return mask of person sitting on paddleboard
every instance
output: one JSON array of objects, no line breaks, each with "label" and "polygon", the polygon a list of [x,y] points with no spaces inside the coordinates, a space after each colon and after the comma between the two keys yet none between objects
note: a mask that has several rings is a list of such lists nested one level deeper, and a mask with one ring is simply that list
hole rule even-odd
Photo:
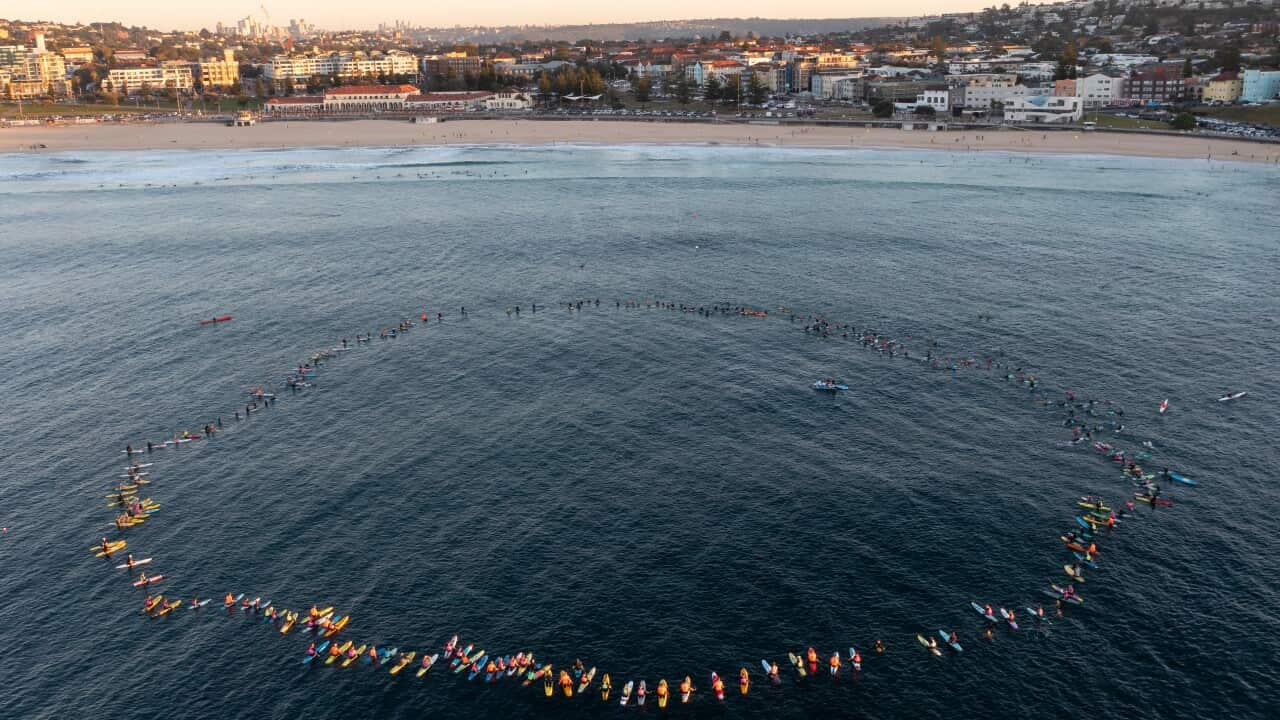
[{"label": "person sitting on paddleboard", "polygon": [[984,608],[985,614],[989,617],[995,617],[992,606],[990,604],[986,604]]},{"label": "person sitting on paddleboard", "polygon": [[775,662],[771,662],[769,673],[772,678],[777,679],[779,675],[779,665]]},{"label": "person sitting on paddleboard", "polygon": [[686,676],[680,683],[680,691],[685,697],[694,691],[690,677]]},{"label": "person sitting on paddleboard", "polygon": [[881,639],[877,639],[875,642],[875,647],[877,654],[883,654],[885,651],[885,647]]},{"label": "person sitting on paddleboard", "polygon": [[310,658],[316,654],[316,647],[314,642],[309,645],[306,655]]},{"label": "person sitting on paddleboard", "polygon": [[837,675],[839,671],[841,664],[840,658],[838,652],[835,652],[829,659],[829,668],[832,675]]},{"label": "person sitting on paddleboard", "polygon": [[958,644],[958,638],[957,634],[954,630],[949,633],[948,642],[951,644]]}]

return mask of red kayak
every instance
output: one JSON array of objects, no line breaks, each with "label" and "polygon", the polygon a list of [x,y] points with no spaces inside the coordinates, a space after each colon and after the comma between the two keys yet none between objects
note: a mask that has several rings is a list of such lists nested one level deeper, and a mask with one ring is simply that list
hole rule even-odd
[{"label": "red kayak", "polygon": [[201,326],[211,324],[225,322],[232,320],[233,315],[226,315],[220,316],[210,319],[198,321]]}]

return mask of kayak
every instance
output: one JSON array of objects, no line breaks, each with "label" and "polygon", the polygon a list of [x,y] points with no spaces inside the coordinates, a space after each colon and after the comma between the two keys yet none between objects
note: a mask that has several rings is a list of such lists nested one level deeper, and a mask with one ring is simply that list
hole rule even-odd
[{"label": "kayak", "polygon": [[1076,573],[1072,565],[1066,563],[1063,567],[1066,574],[1074,580],[1078,582],[1085,582],[1085,578],[1081,575]]},{"label": "kayak", "polygon": [[280,634],[285,635],[293,628],[296,623],[298,616],[296,613],[289,613],[285,622],[280,628]]},{"label": "kayak", "polygon": [[962,646],[957,642],[951,642],[949,634],[940,628],[937,633],[943,640],[948,645],[957,652],[962,652]]},{"label": "kayak", "polygon": [[987,620],[990,622],[996,622],[996,618],[987,612],[985,608],[975,602],[971,602],[971,607]]},{"label": "kayak", "polygon": [[403,656],[397,664],[390,669],[389,674],[394,675],[398,674],[405,667],[416,657],[416,651],[411,651]]},{"label": "kayak", "polygon": [[849,386],[842,384],[829,384],[823,381],[815,381],[812,386],[813,389],[818,391],[834,393],[840,391],[845,391],[849,390]]},{"label": "kayak", "polygon": [[717,688],[717,683],[720,679],[716,672],[712,672],[710,684],[714,690],[717,701],[723,702],[724,697],[723,682],[720,683],[721,687]]},{"label": "kayak", "polygon": [[322,654],[327,649],[330,644],[330,641],[325,641],[316,647],[316,653],[307,655],[303,660],[302,665],[310,664],[314,659]]},{"label": "kayak", "polygon": [[341,667],[347,667],[356,662],[363,657],[365,652],[368,648],[368,644],[363,644],[354,649],[354,653],[348,653],[348,657],[342,661]]},{"label": "kayak", "polygon": [[667,681],[664,679],[660,679],[658,687],[658,702],[659,708],[665,708],[669,700],[669,691]]},{"label": "kayak", "polygon": [[350,614],[342,618],[332,625],[325,633],[325,637],[331,637],[344,628],[350,622]]},{"label": "kayak", "polygon": [[588,670],[579,683],[577,690],[579,694],[584,692],[593,680],[596,673],[596,667],[593,666]]},{"label": "kayak", "polygon": [[109,542],[106,550],[102,549],[101,545],[91,547],[90,550],[94,550],[96,547],[95,557],[105,557],[126,547],[126,540],[119,540],[117,541]]},{"label": "kayak", "polygon": [[[133,562],[133,566],[138,566],[148,564],[152,562],[153,558],[147,558],[140,560],[136,560]],[[116,566],[117,569],[129,569],[130,567],[128,563]]]},{"label": "kayak", "polygon": [[167,614],[182,605],[183,601],[180,599],[168,604],[167,604],[158,612],[153,614],[152,617],[155,618],[161,617]]},{"label": "kayak", "polygon": [[940,657],[942,653],[937,647],[931,646],[928,640],[923,635],[919,634],[917,636],[918,642],[935,655]]},{"label": "kayak", "polygon": [[631,681],[627,681],[623,687],[620,699],[620,706],[626,706],[628,703],[635,684]]},{"label": "kayak", "polygon": [[335,654],[331,653],[325,660],[325,664],[330,665],[332,664],[348,650],[352,647],[353,642],[349,640],[337,647],[337,653]]},{"label": "kayak", "polygon": [[232,315],[226,315],[218,316],[210,319],[200,320],[199,323],[202,326],[230,321],[233,319]]},{"label": "kayak", "polygon": [[1193,486],[1197,484],[1196,481],[1181,474],[1171,470],[1168,474],[1171,479],[1189,485]]},{"label": "kayak", "polygon": [[999,611],[1003,620],[1004,618],[1012,630],[1017,630],[1018,626],[1012,614],[1002,607]]},{"label": "kayak", "polygon": [[1135,499],[1155,505],[1166,506],[1171,506],[1175,503],[1167,499],[1140,494],[1135,494]]},{"label": "kayak", "polygon": [[144,604],[143,612],[149,612],[161,604],[164,596],[162,594],[156,596]]},{"label": "kayak", "polygon": [[1232,401],[1241,398],[1247,394],[1246,390],[1241,392],[1233,393],[1216,399],[1219,402],[1223,402]]},{"label": "kayak", "polygon": [[861,665],[856,648],[850,647],[848,650],[849,654],[848,656],[854,672],[861,671]]},{"label": "kayak", "polygon": [[155,576],[138,580],[133,583],[133,587],[139,587],[148,586],[160,582],[164,579],[164,575],[157,575]]},{"label": "kayak", "polygon": [[1096,511],[1109,512],[1111,508],[1094,503],[1091,503],[1080,501],[1076,504],[1083,508]]}]

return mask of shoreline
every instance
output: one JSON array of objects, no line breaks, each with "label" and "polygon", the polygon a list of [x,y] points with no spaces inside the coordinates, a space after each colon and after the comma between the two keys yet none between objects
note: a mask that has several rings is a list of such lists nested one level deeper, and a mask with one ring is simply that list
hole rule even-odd
[{"label": "shoreline", "polygon": [[1060,155],[1102,155],[1280,164],[1280,144],[1262,144],[1245,140],[1188,136],[1016,129],[937,131],[875,128],[727,123],[692,123],[607,120],[452,119],[445,122],[416,124],[403,120],[362,120],[277,120],[248,127],[230,127],[216,122],[187,122],[15,127],[0,129],[0,153],[54,153],[76,151],[279,149],[294,148],[588,145],[676,145],[827,149],[932,150],[963,153],[996,152]]}]

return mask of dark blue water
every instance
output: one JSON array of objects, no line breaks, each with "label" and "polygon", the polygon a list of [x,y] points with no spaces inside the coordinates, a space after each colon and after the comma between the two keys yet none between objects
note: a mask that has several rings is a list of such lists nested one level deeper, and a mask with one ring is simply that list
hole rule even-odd
[{"label": "dark blue water", "polygon": [[[306,640],[210,607],[149,620],[123,572],[85,552],[111,526],[104,496],[125,463],[121,448],[222,418],[228,429],[214,439],[156,453],[149,494],[163,510],[124,536],[176,598],[244,592],[296,609],[318,602],[352,614],[351,638],[404,649],[436,649],[452,634],[501,654],[529,650],[560,667],[580,658],[623,681],[691,676],[703,691],[670,715],[936,717],[1263,717],[1277,699],[1279,494],[1274,484],[1279,298],[1280,177],[1273,168],[1155,160],[667,148],[471,149],[5,156],[0,164],[0,379],[6,469],[1,489],[5,717],[416,717],[432,712],[525,718],[637,713],[588,698],[546,700],[539,687],[483,686],[438,670],[427,678],[300,664]],[[944,356],[991,356],[1034,372],[1055,401],[1067,387],[1126,409],[1124,447],[1152,440],[1156,458],[1201,482],[1168,490],[1177,504],[1123,523],[1080,588],[1088,607],[987,641],[969,600],[1015,607],[1048,601],[1039,590],[1063,579],[1061,541],[1084,492],[1119,501],[1132,491],[1115,466],[1068,439],[1060,414],[996,371],[946,371],[868,350],[852,339],[814,337],[777,310],[781,305],[875,329],[920,351],[933,339]],[[312,389],[236,424],[246,386],[278,382],[309,353],[425,310],[446,318],[329,361]],[[863,673],[793,683],[785,652],[862,649]],[[614,306],[617,299],[769,308],[769,319]],[[966,651],[933,659],[913,639],[938,628],[957,629]],[[807,385],[831,374],[853,386],[837,398],[814,393]],[[784,683],[774,689],[757,670],[761,657],[784,664]],[[706,696],[712,669],[731,685],[723,707]],[[754,672],[747,699],[731,687],[741,666]],[[195,320],[225,312],[234,322],[200,329]],[[1220,405],[1213,398],[1243,388],[1248,398]],[[563,302],[601,299],[570,313]]]}]

